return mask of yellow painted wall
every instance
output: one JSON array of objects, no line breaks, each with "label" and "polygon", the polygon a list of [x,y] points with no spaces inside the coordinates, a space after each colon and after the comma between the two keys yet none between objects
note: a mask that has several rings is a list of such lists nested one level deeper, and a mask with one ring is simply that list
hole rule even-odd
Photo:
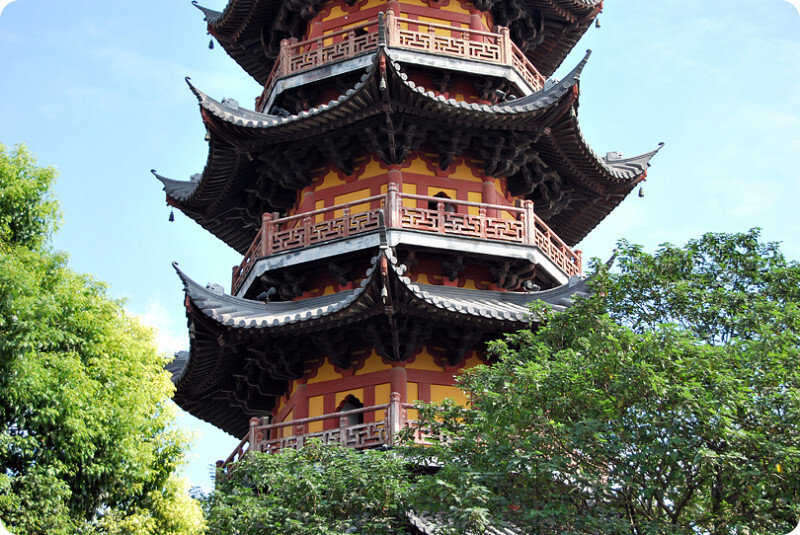
[{"label": "yellow painted wall", "polygon": [[[280,429],[280,437],[288,437],[294,434],[292,426],[286,426],[281,428]],[[283,421],[289,421],[293,420],[293,411],[290,411],[286,417]]]},{"label": "yellow painted wall", "polygon": [[363,367],[356,372],[357,375],[364,375],[369,373],[391,369],[391,365],[383,362],[380,356],[379,357],[373,348],[372,354],[366,359]]},{"label": "yellow painted wall", "polygon": [[[309,398],[309,417],[318,416],[324,414],[324,396],[314,396]],[[310,432],[319,432],[323,430],[323,425],[322,421],[309,423],[308,430]]]},{"label": "yellow painted wall", "polygon": [[431,385],[431,402],[440,402],[447,398],[452,398],[460,405],[467,406],[467,398],[461,390],[457,387],[453,386],[435,385]]},{"label": "yellow painted wall", "polygon": [[[390,384],[384,384],[376,385],[375,390],[375,400],[376,404],[389,403],[391,391]],[[377,411],[375,415],[375,421],[380,420],[385,418],[385,411]]]},{"label": "yellow painted wall", "polygon": [[318,368],[316,375],[308,380],[308,384],[313,384],[335,379],[342,378],[335,370],[333,365],[326,359],[324,363]]}]

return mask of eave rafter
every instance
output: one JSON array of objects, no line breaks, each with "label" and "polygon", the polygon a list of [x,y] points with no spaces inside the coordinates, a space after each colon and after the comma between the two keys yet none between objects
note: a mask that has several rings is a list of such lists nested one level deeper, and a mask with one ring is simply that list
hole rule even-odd
[{"label": "eave rafter", "polygon": [[[292,37],[300,39],[305,32],[307,23],[318,13],[319,0],[231,0],[221,13],[192,3],[204,13],[208,32],[217,39],[229,55],[262,85],[266,83],[280,49],[281,40]],[[509,26],[514,40],[534,63],[543,75],[549,76],[554,72],[587,29],[602,8],[601,0],[475,0],[474,5],[482,11],[490,11],[498,24]]]},{"label": "eave rafter", "polygon": [[[535,292],[509,292],[470,290],[412,283],[405,275],[405,265],[399,261],[391,249],[379,249],[371,261],[359,288],[331,295],[294,301],[266,303],[230,296],[213,287],[205,289],[177,270],[186,288],[187,311],[192,331],[190,357],[173,371],[177,381],[176,400],[189,411],[236,435],[253,412],[274,406],[275,399],[284,392],[287,380],[301,377],[305,368],[319,362],[320,357],[330,356],[337,366],[346,368],[352,363],[347,355],[364,353],[363,348],[372,347],[389,360],[405,360],[434,337],[452,340],[453,346],[443,357],[451,364],[458,362],[472,345],[487,336],[528,325],[528,303],[541,298],[558,311],[569,305],[574,296],[587,293],[585,281],[578,281],[551,290]],[[221,408],[212,401],[224,400]]]}]

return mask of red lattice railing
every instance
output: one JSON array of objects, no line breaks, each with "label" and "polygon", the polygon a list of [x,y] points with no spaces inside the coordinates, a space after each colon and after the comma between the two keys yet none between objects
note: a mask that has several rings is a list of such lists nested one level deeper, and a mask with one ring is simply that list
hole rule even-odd
[{"label": "red lattice railing", "polygon": [[351,58],[377,49],[382,33],[389,47],[412,50],[510,66],[514,68],[535,91],[544,87],[545,78],[512,41],[507,27],[498,27],[498,33],[475,30],[398,17],[390,9],[385,17],[369,21],[307,40],[299,41],[295,38],[282,40],[279,56],[267,81],[261,96],[257,99],[257,107],[261,112],[278,79],[327,64]]},{"label": "red lattice railing", "polygon": [[[398,432],[417,423],[407,418],[407,409],[414,408],[413,404],[400,402],[400,393],[391,393],[389,403],[306,418],[275,423],[269,423],[269,418],[251,418],[250,429],[248,433],[225,461],[218,461],[217,467],[227,471],[231,465],[240,460],[249,452],[256,451],[267,453],[275,453],[281,449],[302,447],[311,440],[317,440],[324,444],[337,444],[348,448],[363,449],[385,446],[393,446]],[[314,422],[322,422],[324,430],[313,432],[308,431]],[[373,420],[365,423],[350,423],[353,416]],[[376,418],[378,412],[384,412],[384,418]],[[364,418],[368,414],[373,414],[372,418]],[[325,423],[333,421],[333,426]]]},{"label": "red lattice railing", "polygon": [[[239,265],[232,269],[232,293],[236,294],[241,288],[258,259],[280,252],[309,246],[379,229],[381,212],[387,228],[400,228],[449,235],[538,246],[567,276],[579,275],[582,270],[581,256],[564,243],[534,212],[532,201],[523,201],[523,207],[506,206],[400,193],[395,184],[390,184],[388,193],[280,219],[273,214],[263,214],[262,227]],[[414,201],[406,204],[403,200]]]}]

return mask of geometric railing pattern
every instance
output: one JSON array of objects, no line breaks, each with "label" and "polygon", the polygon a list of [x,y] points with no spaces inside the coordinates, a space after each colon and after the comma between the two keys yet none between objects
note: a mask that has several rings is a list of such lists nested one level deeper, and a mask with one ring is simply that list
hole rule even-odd
[{"label": "geometric railing pattern", "polygon": [[[239,265],[233,268],[231,293],[235,294],[244,282],[258,259],[280,252],[305,247],[370,231],[379,228],[381,211],[387,228],[398,228],[456,236],[535,245],[563,271],[569,276],[579,275],[582,271],[581,255],[569,247],[534,213],[532,201],[524,201],[523,208],[400,193],[395,184],[389,184],[388,193],[288,217],[278,219],[269,214],[263,214],[262,227]],[[416,201],[407,204],[404,200]]]},{"label": "geometric railing pattern", "polygon": [[[335,444],[354,449],[362,449],[394,445],[396,434],[404,428],[416,423],[407,419],[407,409],[413,408],[413,404],[401,403],[399,393],[392,393],[390,403],[345,411],[313,417],[270,424],[267,418],[252,418],[250,422],[250,430],[233,452],[225,461],[219,461],[216,465],[224,470],[242,458],[248,452],[254,451],[273,453],[286,448],[300,448],[313,439],[325,444]],[[385,417],[366,423],[352,423],[350,418],[383,412]],[[308,432],[310,423],[335,421],[335,427],[315,432]]]},{"label": "geometric railing pattern", "polygon": [[381,35],[385,36],[386,45],[391,48],[405,49],[513,67],[535,92],[544,86],[545,79],[511,39],[508,28],[498,27],[498,33],[477,30],[397,17],[389,10],[385,16],[301,42],[294,38],[282,41],[279,55],[258,102],[257,109],[261,106],[272,90],[277,79],[337,61],[348,59],[378,48]]}]

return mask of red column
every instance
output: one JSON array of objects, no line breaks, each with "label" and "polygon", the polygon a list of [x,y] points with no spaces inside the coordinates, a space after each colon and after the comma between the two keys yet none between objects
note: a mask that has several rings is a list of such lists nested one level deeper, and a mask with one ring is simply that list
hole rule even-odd
[{"label": "red column", "polygon": [[[486,204],[497,204],[497,193],[494,182],[494,178],[486,176],[482,177],[482,202]],[[498,218],[497,210],[489,209],[486,214],[489,217]]]},{"label": "red column", "polygon": [[400,363],[393,363],[393,366],[390,372],[390,392],[400,394],[400,401],[404,403],[407,401],[407,374],[404,366]]},{"label": "red column", "polygon": [[402,190],[402,185],[403,181],[402,172],[399,165],[391,165],[387,173],[388,184],[387,185],[387,200],[385,210],[385,216],[386,226],[390,228],[396,227],[400,227],[401,216],[400,214],[402,202],[398,195]]}]

